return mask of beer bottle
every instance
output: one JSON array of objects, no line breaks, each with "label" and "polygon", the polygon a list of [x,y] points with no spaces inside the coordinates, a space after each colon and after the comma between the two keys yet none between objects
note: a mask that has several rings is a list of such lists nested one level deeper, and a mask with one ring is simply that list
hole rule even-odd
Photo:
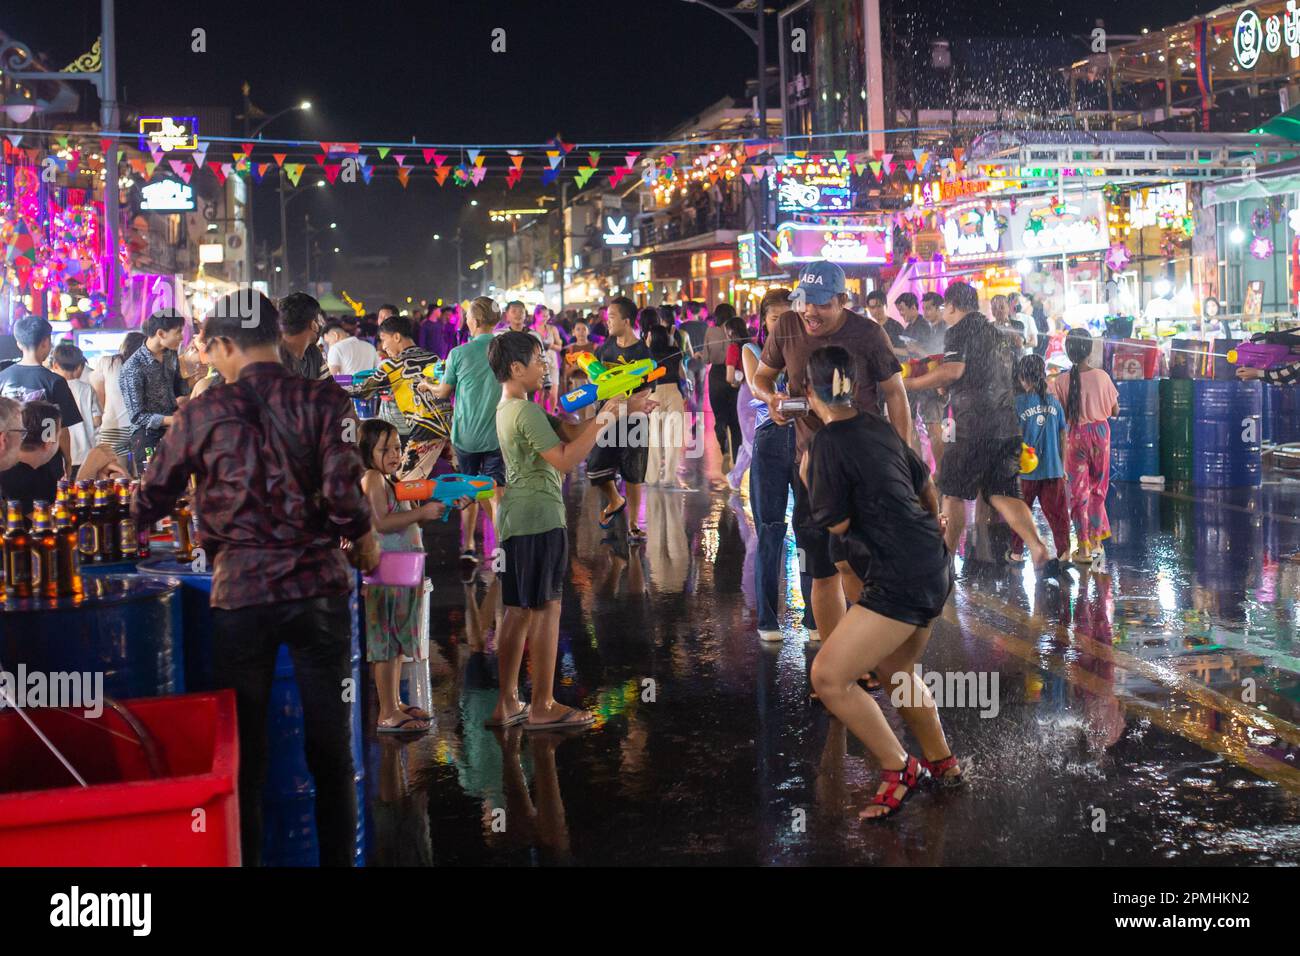
[{"label": "beer bottle", "polygon": [[118,478],[115,483],[115,489],[117,505],[117,539],[122,559],[133,559],[137,556],[138,538],[135,521],[132,516],[131,485],[128,478]]},{"label": "beer bottle", "polygon": [[175,508],[172,514],[173,532],[176,549],[175,560],[179,563],[187,563],[193,560],[192,515],[188,499],[182,497],[177,499]]},{"label": "beer bottle", "polygon": [[81,564],[93,562],[99,547],[98,538],[98,530],[93,519],[91,481],[78,481],[76,488],[76,506],[73,512],[73,521],[78,533],[78,546]]},{"label": "beer bottle", "polygon": [[55,503],[51,510],[51,515],[57,510],[59,506],[67,506],[71,497],[75,495],[75,488],[72,481],[65,479],[60,479],[57,483],[57,487]]},{"label": "beer bottle", "polygon": [[[146,524],[137,527],[137,558],[144,559],[151,557],[151,546],[150,539],[152,528],[150,525]],[[135,481],[132,491],[133,497],[139,494],[140,489],[142,486],[142,481]]]},{"label": "beer bottle", "polygon": [[33,588],[31,557],[31,537],[27,531],[19,500],[9,500],[7,504],[6,532],[4,536],[4,552],[5,574],[7,585],[7,596],[13,598],[27,598],[31,596]]},{"label": "beer bottle", "polygon": [[113,548],[112,540],[115,536],[116,531],[109,509],[109,496],[106,482],[101,481],[94,484],[91,518],[89,522],[95,529],[95,546],[91,560],[95,563],[104,563],[110,561]]},{"label": "beer bottle", "polygon": [[108,544],[108,561],[113,562],[121,561],[123,556],[122,545],[119,535],[119,505],[113,482],[107,478],[96,482],[97,492],[102,488],[106,498],[106,508],[105,515],[108,525],[106,540]]},{"label": "beer bottle", "polygon": [[37,596],[53,600],[59,596],[56,554],[56,537],[51,526],[49,501],[38,500],[33,502],[31,542],[31,571],[33,588]]},{"label": "beer bottle", "polygon": [[72,524],[70,512],[66,506],[56,507],[55,520],[56,554],[58,593],[62,596],[83,594],[83,587],[80,571],[79,531]]}]

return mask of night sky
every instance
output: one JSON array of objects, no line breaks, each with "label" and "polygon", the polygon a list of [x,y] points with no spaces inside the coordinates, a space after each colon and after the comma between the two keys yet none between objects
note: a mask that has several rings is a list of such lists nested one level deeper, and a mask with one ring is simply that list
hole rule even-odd
[{"label": "night sky", "polygon": [[[269,114],[306,98],[315,104],[311,115],[290,114],[266,129],[264,135],[317,140],[418,140],[473,144],[541,142],[560,131],[571,142],[651,140],[723,96],[743,94],[745,79],[755,73],[755,47],[741,32],[711,11],[677,0],[619,3],[612,0],[475,0],[325,3],[226,0],[200,5],[118,0],[119,85],[125,107],[154,103],[240,106],[240,82],[250,81],[253,101]],[[302,211],[309,208],[314,221],[338,220],[338,243],[346,252],[395,256],[394,294],[444,295],[454,273],[453,249],[432,242],[434,231],[449,232],[469,195],[449,185],[440,191],[429,179],[414,179],[405,192],[394,179],[376,179],[372,185],[329,189],[295,203],[290,220],[290,249],[299,250]],[[1033,0],[896,4],[899,18],[920,36],[1086,34],[1100,16],[1110,31],[1123,33],[1170,23],[1213,9],[1214,4],[1177,0],[1072,4],[1064,11]],[[0,14],[0,28],[61,65],[87,49],[98,31],[99,0],[9,0]],[[258,236],[279,235],[271,179],[259,188]],[[207,30],[207,53],[191,53],[191,29]],[[507,53],[490,53],[491,31],[506,29]],[[785,0],[768,0],[768,10],[786,7]]]}]

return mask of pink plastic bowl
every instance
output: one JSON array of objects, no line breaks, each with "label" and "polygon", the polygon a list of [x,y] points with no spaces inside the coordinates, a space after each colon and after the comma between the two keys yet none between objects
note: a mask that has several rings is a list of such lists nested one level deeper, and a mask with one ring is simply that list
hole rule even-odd
[{"label": "pink plastic bowl", "polygon": [[393,587],[416,588],[421,587],[424,576],[425,552],[383,552],[379,565],[371,574],[363,576],[363,582],[367,584]]}]

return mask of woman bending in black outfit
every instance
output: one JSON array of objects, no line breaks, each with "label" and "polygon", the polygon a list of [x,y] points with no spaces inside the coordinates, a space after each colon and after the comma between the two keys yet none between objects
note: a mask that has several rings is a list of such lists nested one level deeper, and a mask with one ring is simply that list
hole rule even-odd
[{"label": "woman bending in black outfit", "polygon": [[[952,590],[951,565],[938,520],[939,501],[925,465],[874,410],[859,411],[852,405],[854,361],[846,350],[834,345],[814,351],[809,361],[810,404],[825,426],[817,432],[801,465],[815,524],[853,539],[864,565],[862,593],[815,657],[811,677],[817,697],[874,754],[884,770],[881,788],[859,817],[873,820],[892,814],[923,780],[932,778],[946,785],[960,782],[962,772],[945,739],[932,696],[914,668],[929,640],[933,620],[940,614]],[[921,748],[922,760],[910,755],[895,735],[876,702],[858,683],[859,676],[874,670]]]}]

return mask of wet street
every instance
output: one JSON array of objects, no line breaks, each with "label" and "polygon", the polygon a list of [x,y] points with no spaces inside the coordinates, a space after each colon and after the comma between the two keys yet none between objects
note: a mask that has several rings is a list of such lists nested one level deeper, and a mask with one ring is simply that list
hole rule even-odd
[{"label": "wet street", "polygon": [[[955,754],[969,760],[968,785],[956,791],[923,790],[887,823],[859,824],[857,814],[877,786],[877,770],[858,743],[809,696],[808,671],[817,647],[805,639],[792,536],[789,540],[789,603],[783,644],[758,641],[752,599],[753,526],[745,498],[725,491],[648,490],[642,511],[649,542],[621,560],[597,527],[598,497],[578,472],[567,481],[572,555],[561,626],[560,699],[596,712],[596,728],[574,735],[486,731],[496,687],[495,633],[500,591],[486,561],[472,586],[457,583],[455,523],[431,525],[433,734],[413,742],[367,739],[370,863],[490,865],[764,864],[1081,865],[1300,864],[1300,565],[1284,559],[1300,548],[1300,481],[1269,478],[1261,490],[1147,489],[1112,484],[1109,506],[1113,532],[1104,569],[1073,571],[1058,583],[990,558],[1006,550],[1006,529],[977,521],[958,560],[959,584],[922,662],[943,681],[971,674],[967,698],[946,699],[940,713]],[[690,462],[694,486],[709,489],[716,461]]]}]

